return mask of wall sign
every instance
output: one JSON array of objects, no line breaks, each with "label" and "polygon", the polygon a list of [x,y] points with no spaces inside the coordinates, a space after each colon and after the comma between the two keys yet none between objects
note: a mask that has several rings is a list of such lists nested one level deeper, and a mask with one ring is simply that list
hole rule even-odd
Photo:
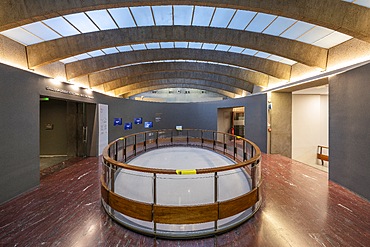
[{"label": "wall sign", "polygon": [[46,86],[46,90],[48,90],[54,92],[65,94],[81,97],[86,98],[92,99],[95,97],[88,95],[84,94],[80,94],[80,93],[67,90],[63,89],[56,88],[52,88],[48,86]]}]

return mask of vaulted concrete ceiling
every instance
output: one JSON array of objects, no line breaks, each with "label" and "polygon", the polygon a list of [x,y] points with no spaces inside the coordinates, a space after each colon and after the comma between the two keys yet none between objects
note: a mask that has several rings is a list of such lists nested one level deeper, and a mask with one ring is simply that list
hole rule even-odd
[{"label": "vaulted concrete ceiling", "polygon": [[[88,75],[90,86],[103,88],[118,95],[130,95],[134,92],[141,92],[171,85],[205,89],[229,96],[253,91],[253,85],[266,86],[269,77],[285,80],[289,80],[291,75],[291,65],[259,57],[229,52],[212,50],[199,50],[187,48],[178,48],[174,49],[154,49],[125,52],[95,57],[65,64],[66,80]],[[28,66],[32,69],[83,53],[111,47],[156,42],[198,42],[219,44],[252,49],[290,59],[304,65],[325,70],[328,62],[328,49],[286,38],[259,33],[225,28],[190,26],[144,26],[131,28],[123,28],[84,33],[26,46]],[[370,43],[370,12],[368,8],[336,0],[284,0],[280,1],[270,0],[262,1],[258,0],[238,1],[205,0],[199,1],[179,0],[169,1],[153,0],[149,1],[109,0],[61,1],[51,0],[32,0],[24,1],[11,0],[0,2],[0,31],[62,15],[107,8],[165,5],[186,5],[209,6],[254,11],[292,18],[328,28]],[[203,61],[212,63],[178,62],[158,62],[157,61],[180,60]],[[154,63],[137,65],[137,63],[155,62]]]},{"label": "vaulted concrete ceiling", "polygon": [[202,63],[184,62],[161,62],[155,63],[140,64],[100,71],[98,72],[89,74],[89,81],[92,88],[118,79],[125,78],[156,72],[186,71],[202,72],[226,76],[244,81],[244,82],[253,84],[259,86],[266,87],[268,82],[268,75],[250,70],[246,70],[234,67],[226,66],[215,64]]},{"label": "vaulted concrete ceiling", "polygon": [[71,79],[99,71],[115,67],[151,61],[172,60],[192,60],[207,61],[228,64],[261,72],[274,77],[281,79],[289,80],[291,68],[291,66],[281,63],[257,57],[239,54],[232,54],[228,52],[209,50],[202,50],[183,48],[178,48],[174,49],[154,49],[149,51],[143,50],[113,54],[86,59],[66,64],[67,79]]}]

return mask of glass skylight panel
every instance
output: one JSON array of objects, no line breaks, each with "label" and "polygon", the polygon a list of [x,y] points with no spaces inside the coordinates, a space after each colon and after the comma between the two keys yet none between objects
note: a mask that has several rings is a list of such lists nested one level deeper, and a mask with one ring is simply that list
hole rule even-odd
[{"label": "glass skylight panel", "polygon": [[70,24],[67,20],[62,17],[55,17],[57,18],[48,19],[43,21],[43,23],[44,23],[61,35],[65,37],[75,35],[80,33],[77,29]]},{"label": "glass skylight panel", "polygon": [[189,48],[196,49],[201,49],[201,48],[203,44],[204,43],[196,42],[189,42]]},{"label": "glass skylight panel", "polygon": [[155,20],[156,25],[173,25],[172,10],[172,6],[152,6],[152,8]]},{"label": "glass skylight panel", "polygon": [[121,52],[123,52],[132,51],[132,47],[128,45],[124,46],[120,46],[116,48]]},{"label": "glass skylight panel", "polygon": [[313,45],[328,49],[340,44],[352,38],[351,36],[338,32],[335,31],[321,39],[314,43],[313,44]]},{"label": "glass skylight panel", "polygon": [[145,45],[143,44],[135,44],[131,45],[131,46],[134,51],[139,50],[146,50],[147,49]]},{"label": "glass skylight panel", "polygon": [[303,34],[309,30],[314,27],[314,25],[304,22],[300,21],[296,22],[296,23],[283,33],[281,34],[281,38],[282,37],[295,40],[296,39]]},{"label": "glass skylight panel", "polygon": [[354,3],[358,5],[363,6],[369,8],[370,8],[370,1],[368,0],[356,0]]},{"label": "glass skylight panel", "polygon": [[262,13],[258,13],[256,16],[247,27],[246,30],[248,31],[257,32],[261,32],[277,17],[274,15],[266,14]]},{"label": "glass skylight panel", "polygon": [[268,57],[269,60],[274,60],[272,61],[280,62],[283,58],[279,56],[275,55],[270,55],[272,56]]},{"label": "glass skylight panel", "polygon": [[33,23],[22,26],[23,28],[33,34],[46,41],[55,39],[60,38],[61,38],[61,36],[53,30],[41,22],[37,22]]},{"label": "glass skylight panel", "polygon": [[1,34],[8,37],[9,38],[21,43],[25,45],[30,45],[42,42],[43,40],[27,31],[25,29],[18,27],[19,28],[15,28],[1,32]]},{"label": "glass skylight panel", "polygon": [[271,25],[267,27],[267,28],[263,33],[271,35],[278,36],[287,29],[291,26],[296,22],[296,20],[284,17],[279,16],[278,18],[273,21]]},{"label": "glass skylight panel", "polygon": [[234,46],[232,46],[229,51],[229,52],[240,53],[245,49],[245,48]]},{"label": "glass skylight panel", "polygon": [[192,25],[195,26],[209,26],[215,9],[214,7],[207,7],[199,6],[195,6],[193,21]]},{"label": "glass skylight panel", "polygon": [[162,42],[160,43],[161,47],[162,48],[174,48],[174,42]]},{"label": "glass skylight panel", "polygon": [[265,52],[259,51],[254,55],[257,57],[264,58],[268,58],[271,54]]},{"label": "glass skylight panel", "polygon": [[59,61],[63,63],[65,63],[63,64],[79,61],[74,57],[70,57],[62,60]]},{"label": "glass skylight panel", "polygon": [[99,31],[99,30],[95,24],[87,17],[85,13],[77,13],[75,14],[65,15],[64,17],[74,26],[80,31],[83,33],[93,32],[95,31]]},{"label": "glass skylight panel", "polygon": [[189,6],[175,5],[174,8],[174,25],[183,25],[190,26],[191,24],[193,10],[193,6]]},{"label": "glass skylight panel", "polygon": [[215,49],[216,50],[223,51],[227,51],[232,47],[230,45],[226,45],[218,44]]},{"label": "glass skylight panel", "polygon": [[292,65],[296,64],[298,62],[285,58],[283,58],[280,62],[285,64]]},{"label": "glass skylight panel", "polygon": [[117,29],[118,28],[111,17],[108,13],[107,10],[103,9],[105,10],[101,10],[89,11],[85,13],[93,20],[93,21],[99,28],[101,30]]},{"label": "glass skylight panel", "polygon": [[175,42],[175,48],[187,48],[188,46],[188,42]]},{"label": "glass skylight panel", "polygon": [[154,24],[154,22],[151,10],[149,6],[145,6],[141,7],[131,7],[130,9],[133,15],[138,26],[153,26]]},{"label": "glass skylight panel", "polygon": [[74,56],[77,60],[82,60],[87,59],[92,57],[90,56],[86,53],[82,54],[81,54]]},{"label": "glass skylight panel", "polygon": [[98,50],[94,51],[88,52],[89,55],[93,57],[96,57],[101,56],[106,54],[100,50]]},{"label": "glass skylight panel", "polygon": [[216,8],[216,10],[210,26],[215,27],[226,28],[229,23],[236,10],[234,9],[220,8]]},{"label": "glass skylight panel", "polygon": [[204,43],[202,47],[202,49],[213,50],[215,49],[217,45],[216,44]]},{"label": "glass skylight panel", "polygon": [[251,55],[249,56],[254,56],[258,51],[246,48],[242,53],[242,54]]},{"label": "glass skylight panel", "polygon": [[123,28],[136,27],[136,25],[130,12],[128,8],[126,7],[124,8],[120,8],[108,9],[108,10],[120,28]]},{"label": "glass skylight panel", "polygon": [[101,50],[106,54],[112,54],[120,52],[114,47],[110,47],[112,48],[106,48]]},{"label": "glass skylight panel", "polygon": [[310,30],[297,39],[298,40],[307,43],[311,44],[323,38],[333,32],[333,30],[319,26],[316,26]]},{"label": "glass skylight panel", "polygon": [[160,47],[159,43],[147,43],[146,45],[148,49],[159,49]]},{"label": "glass skylight panel", "polygon": [[256,12],[247,11],[243,10],[237,10],[237,11],[232,20],[228,28],[242,30],[244,30],[256,14]]}]

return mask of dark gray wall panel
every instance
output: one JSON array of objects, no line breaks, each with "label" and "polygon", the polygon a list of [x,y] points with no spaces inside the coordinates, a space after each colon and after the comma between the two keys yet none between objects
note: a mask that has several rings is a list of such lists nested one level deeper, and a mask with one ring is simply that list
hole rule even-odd
[{"label": "dark gray wall panel", "polygon": [[370,116],[368,106],[370,99],[370,64],[369,64],[330,78],[329,83],[329,142],[330,158],[329,175],[330,179],[370,200],[370,153],[369,149],[370,139],[370,129],[369,131]]},{"label": "dark gray wall panel", "polygon": [[[41,101],[40,104],[40,155],[67,155],[67,102],[60,100],[54,100],[50,99],[49,101]],[[49,129],[45,126],[51,124],[53,129]]]},{"label": "dark gray wall panel", "polygon": [[15,196],[39,184],[39,96],[35,90],[39,76],[29,73],[4,65],[0,64],[0,117],[0,151],[0,203],[6,201]]}]

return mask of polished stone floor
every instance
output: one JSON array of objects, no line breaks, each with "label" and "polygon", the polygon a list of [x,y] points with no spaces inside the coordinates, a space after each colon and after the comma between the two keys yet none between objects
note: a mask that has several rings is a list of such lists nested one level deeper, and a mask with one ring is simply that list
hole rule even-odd
[{"label": "polished stone floor", "polygon": [[263,155],[262,168],[263,181],[262,188],[263,203],[259,212],[247,222],[225,234],[209,238],[183,241],[156,239],[138,234],[124,228],[111,220],[102,209],[100,201],[99,172],[100,158],[87,158],[41,179],[40,186],[0,206],[0,246],[185,246],[257,246],[270,247],[288,246],[292,247],[319,246],[365,246],[370,246],[370,202],[334,183],[327,180],[327,173],[292,160],[278,155]]}]

